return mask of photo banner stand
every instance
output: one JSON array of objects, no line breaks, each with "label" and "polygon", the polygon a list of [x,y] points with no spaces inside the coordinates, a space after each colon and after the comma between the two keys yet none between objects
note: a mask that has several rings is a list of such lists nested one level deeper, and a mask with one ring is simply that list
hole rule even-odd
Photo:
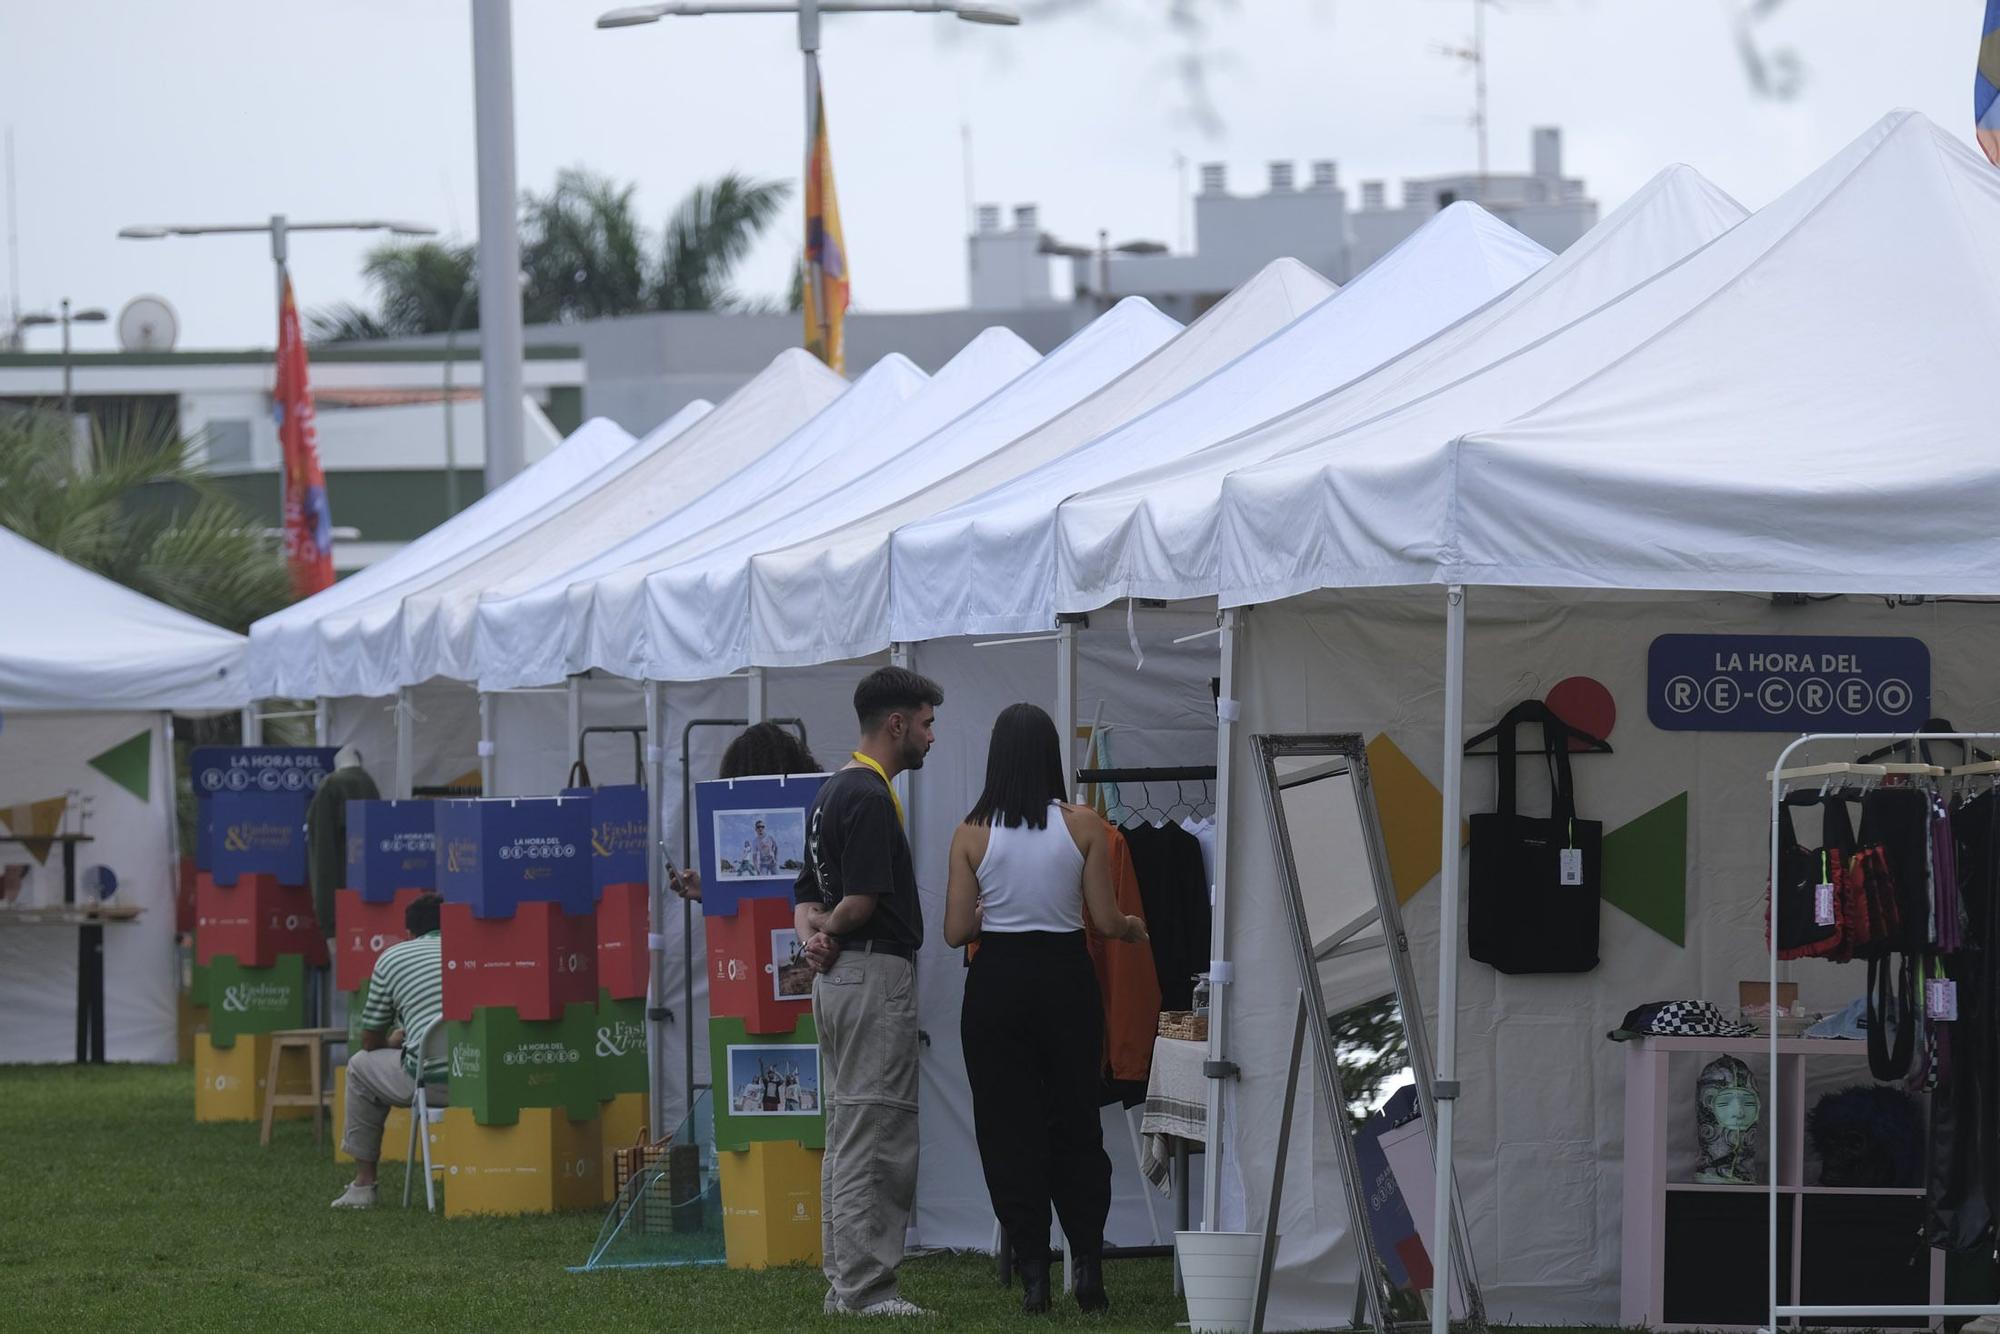
[{"label": "photo banner stand", "polygon": [[[2000,1316],[2000,1305],[1987,1304],[1837,1305],[1780,1304],[1778,1276],[1779,1218],[1778,1152],[1780,1080],[1771,1078],[1768,1152],[1775,1169],[1767,1173],[1767,1266],[1769,1322],[1765,1331],[1776,1331],[1781,1320],[1803,1321],[1839,1318],[1870,1319],[1917,1317],[1932,1320]],[[1802,749],[1827,744],[1909,743],[1913,746],[1937,741],[2000,742],[2000,732],[1919,732],[1812,733],[1799,736],[1782,749],[1771,773],[1769,870],[1767,910],[1775,924],[1779,847],[1778,814],[1787,781],[1791,758]],[[1769,997],[1777,997],[1779,977],[1778,937],[1775,927],[1770,932]],[[1780,1039],[1774,1016],[1768,1039],[1771,1070],[1777,1071]]]},{"label": "photo banner stand", "polygon": [[[1319,975],[1320,952],[1316,952],[1281,794],[1285,789],[1341,775],[1351,782],[1375,903],[1374,911],[1344,927],[1326,949],[1326,955],[1353,952],[1353,937],[1379,923],[1381,945],[1388,953],[1392,983],[1426,1126],[1436,1158],[1441,1126],[1419,996],[1407,949],[1407,937],[1384,846],[1368,766],[1365,741],[1359,734],[1259,735],[1252,737],[1284,891],[1283,897],[1297,947],[1302,990],[1319,1019],[1311,1025],[1314,1070],[1320,1096],[1336,1124],[1334,1137],[1358,1263],[1361,1308],[1372,1327],[1383,1332],[1391,1327],[1354,1139],[1356,1131],[1346,1111]],[[1484,1306],[1463,1224],[1463,1208],[1448,1211],[1449,1245],[1441,1247],[1431,1238],[1433,1268],[1440,1279],[1456,1282],[1463,1318],[1482,1328],[1485,1324]],[[1280,777],[1275,763],[1279,757],[1320,756],[1326,761]],[[1433,1296],[1433,1312],[1452,1313],[1450,1296]],[[1456,1196],[1455,1178],[1443,1177],[1444,1187]],[[1448,1275],[1445,1252],[1454,1257]]]}]

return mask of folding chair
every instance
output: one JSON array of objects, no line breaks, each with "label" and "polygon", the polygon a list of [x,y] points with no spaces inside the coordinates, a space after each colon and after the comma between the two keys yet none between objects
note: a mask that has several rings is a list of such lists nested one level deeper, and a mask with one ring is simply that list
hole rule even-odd
[{"label": "folding chair", "polygon": [[412,1177],[417,1168],[420,1153],[424,1177],[427,1211],[435,1212],[434,1181],[429,1128],[431,1106],[427,1083],[428,1072],[433,1062],[442,1062],[447,1056],[447,1026],[441,1016],[425,1031],[419,1048],[415,1090],[410,1111],[410,1142],[407,1154],[403,1206],[409,1207],[412,1196]]}]

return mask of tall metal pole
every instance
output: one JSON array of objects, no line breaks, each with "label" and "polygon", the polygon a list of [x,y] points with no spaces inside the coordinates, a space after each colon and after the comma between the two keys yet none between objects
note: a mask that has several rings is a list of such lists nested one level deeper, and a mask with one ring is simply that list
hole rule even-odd
[{"label": "tall metal pole", "polygon": [[[809,174],[813,165],[819,129],[820,77],[817,54],[820,44],[819,0],[799,0],[799,45],[803,55],[805,88],[806,164]],[[823,265],[811,269],[814,305],[823,357],[830,356],[830,321],[827,306]],[[802,246],[801,263],[807,263],[806,252]]]},{"label": "tall metal pole", "polygon": [[[1234,762],[1239,716],[1237,697],[1244,609],[1228,608],[1221,613],[1216,782],[1215,882],[1212,886],[1210,997],[1207,1061],[1218,1070],[1228,1059],[1228,1020],[1231,984],[1228,935],[1229,897],[1227,863],[1233,826]],[[1212,1076],[1207,1081],[1205,1104],[1205,1156],[1202,1231],[1218,1231],[1225,1156],[1232,1156],[1226,1147],[1224,1119],[1224,1079]]]},{"label": "tall metal pole", "polygon": [[1456,1077],[1456,1049],[1461,852],[1460,840],[1465,678],[1466,589],[1454,584],[1447,591],[1441,842],[1438,1028],[1434,1090],[1437,1112],[1434,1139],[1434,1222],[1430,1248],[1434,1270],[1431,1334],[1449,1334],[1452,1282],[1454,1207],[1453,1134],[1455,1105],[1459,1092]]},{"label": "tall metal pole", "polygon": [[522,415],[524,338],[522,326],[511,48],[511,0],[471,0],[479,209],[478,277],[481,305],[480,315],[485,489],[489,494],[521,471],[526,464]]},{"label": "tall metal pole", "polygon": [[[278,333],[275,345],[282,342],[283,312],[287,284],[288,242],[287,216],[283,214],[273,214],[270,219],[269,232],[275,271],[275,308],[278,320]],[[276,472],[279,485],[278,522],[281,528],[286,523],[285,508],[287,493],[287,461],[284,456],[281,431],[279,453]],[[276,369],[274,365],[274,395]]]},{"label": "tall metal pole", "polygon": [[397,799],[410,799],[413,794],[413,724],[411,694],[409,687],[399,687],[395,696],[394,710],[395,720],[396,786],[395,795]]},{"label": "tall metal pole", "polygon": [[60,303],[60,319],[62,339],[62,410],[65,429],[73,433],[72,353],[71,336],[71,300],[65,296]]},{"label": "tall metal pole", "polygon": [[495,796],[496,762],[493,725],[494,696],[490,692],[481,691],[478,696],[479,737],[478,754],[482,797]]}]

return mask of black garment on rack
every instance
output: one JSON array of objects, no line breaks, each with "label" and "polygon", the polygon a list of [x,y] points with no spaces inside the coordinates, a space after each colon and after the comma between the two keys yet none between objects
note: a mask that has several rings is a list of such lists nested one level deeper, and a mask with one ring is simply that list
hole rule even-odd
[{"label": "black garment on rack", "polygon": [[1932,1097],[1927,1188],[1926,1241],[1953,1252],[1989,1248],[1995,1239],[1996,1209],[2000,1209],[2000,967],[2000,912],[1996,912],[1996,890],[2000,890],[2000,795],[1990,791],[1959,804],[1953,815],[1958,884],[1966,922],[1965,949],[1954,958],[1953,975],[1958,984],[1959,1019],[1952,1023],[1952,1079]]},{"label": "black garment on rack", "polygon": [[[1859,843],[1882,847],[1893,884],[1901,928],[1892,953],[1868,960],[1868,1049],[1871,1073],[1879,1080],[1901,1079],[1911,1070],[1920,1015],[1921,996],[1917,965],[1928,944],[1930,915],[1929,794],[1913,787],[1893,787],[1870,791],[1863,799]],[[1893,1048],[1887,1035],[1893,1027]]]},{"label": "black garment on rack", "polygon": [[1137,877],[1161,991],[1162,1010],[1192,1010],[1195,976],[1208,970],[1211,953],[1211,909],[1200,841],[1177,824],[1154,825],[1144,822],[1122,828]]}]

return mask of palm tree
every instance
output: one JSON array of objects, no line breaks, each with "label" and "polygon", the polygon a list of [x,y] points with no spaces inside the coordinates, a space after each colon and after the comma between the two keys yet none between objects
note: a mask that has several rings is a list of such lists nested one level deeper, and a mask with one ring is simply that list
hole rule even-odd
[{"label": "palm tree", "polygon": [[292,600],[289,576],[277,547],[233,500],[221,493],[191,458],[189,442],[157,424],[118,423],[96,434],[90,467],[78,467],[66,423],[53,415],[29,412],[0,415],[0,524],[62,557],[168,605],[238,632]]},{"label": "palm tree", "polygon": [[[524,318],[529,322],[556,323],[659,310],[760,309],[767,305],[741,296],[732,286],[731,275],[791,196],[790,182],[757,180],[733,172],[697,186],[678,204],[656,241],[637,219],[635,189],[579,167],[562,170],[550,192],[524,194],[521,217]],[[343,303],[312,312],[309,321],[315,341],[332,342],[422,334],[476,326],[476,249],[468,243],[381,244],[369,253],[364,272],[380,298],[377,311]],[[467,304],[454,325],[452,316],[462,300]]]}]

